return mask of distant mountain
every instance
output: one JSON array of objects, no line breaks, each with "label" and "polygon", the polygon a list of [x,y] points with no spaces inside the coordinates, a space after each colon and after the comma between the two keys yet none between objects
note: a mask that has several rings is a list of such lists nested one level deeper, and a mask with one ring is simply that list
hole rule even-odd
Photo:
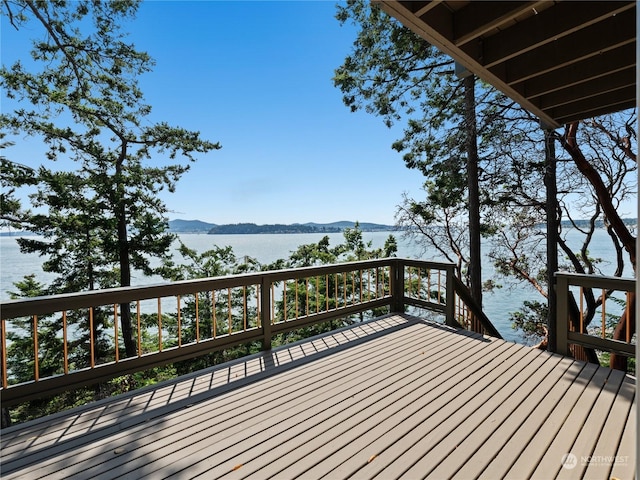
[{"label": "distant mountain", "polygon": [[[399,229],[394,226],[389,225],[372,223],[366,222],[359,222],[359,228],[363,231],[395,231]],[[326,224],[319,224],[311,222],[303,224],[309,226],[329,228],[336,228],[341,231],[347,228],[354,228],[356,222],[350,221],[339,221],[335,222]]]},{"label": "distant mountain", "polygon": [[218,225],[212,228],[208,233],[211,234],[277,234],[308,233],[329,233],[340,232],[340,229],[333,227],[315,226],[296,224],[284,225],[286,224],[271,224],[259,225],[252,223],[241,223],[235,224]]},{"label": "distant mountain", "polygon": [[174,220],[169,220],[169,228],[171,232],[178,233],[207,233],[213,228],[217,226],[216,224],[209,223],[198,220],[187,220],[178,219]]},{"label": "distant mountain", "polygon": [[[290,233],[336,233],[344,231],[347,228],[354,228],[356,222],[350,221],[341,221],[330,223],[318,223],[310,222],[302,224],[297,223],[291,224],[272,224],[258,225],[254,223],[243,223],[218,225],[197,220],[187,220],[177,219],[169,221],[170,232],[179,233],[198,233],[221,234],[264,234],[271,233],[275,234]],[[361,231],[392,231],[397,229],[394,226],[363,222],[359,224]]]}]

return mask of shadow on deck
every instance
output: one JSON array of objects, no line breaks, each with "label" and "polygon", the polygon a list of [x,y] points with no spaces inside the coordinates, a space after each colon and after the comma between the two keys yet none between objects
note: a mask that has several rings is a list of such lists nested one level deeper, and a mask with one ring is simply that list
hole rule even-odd
[{"label": "shadow on deck", "polygon": [[394,314],[212,368],[133,392],[2,431],[2,478],[208,478],[538,478],[633,478],[635,471],[635,380],[623,373],[535,349],[430,323],[407,315]]}]

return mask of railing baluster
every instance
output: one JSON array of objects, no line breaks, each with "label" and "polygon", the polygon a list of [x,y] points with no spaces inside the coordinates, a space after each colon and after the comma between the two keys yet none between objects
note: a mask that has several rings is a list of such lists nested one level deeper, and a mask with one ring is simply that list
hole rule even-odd
[{"label": "railing baluster", "polygon": [[180,295],[176,295],[177,303],[177,328],[178,344],[179,348],[182,344],[181,333],[181,299]]},{"label": "railing baluster", "polygon": [[259,285],[261,284],[257,285],[255,290],[256,292],[256,327],[259,328],[261,327],[261,314],[262,310],[261,309],[260,295],[261,289],[260,291],[261,285]]},{"label": "railing baluster", "polygon": [[343,272],[342,274],[343,280],[343,306],[347,306],[348,302],[347,287],[347,272]]},{"label": "railing baluster", "polygon": [[602,306],[601,304],[602,312],[602,338],[605,339],[606,337],[606,301],[607,297],[604,288],[602,291]]},{"label": "railing baluster", "polygon": [[287,294],[287,282],[286,280],[282,283],[284,284],[283,295],[283,305],[284,309],[283,316],[283,320],[285,323],[288,319],[288,315]]},{"label": "railing baluster", "polygon": [[351,296],[352,301],[351,303],[352,305],[356,303],[355,294],[356,294],[355,287],[355,272],[353,271],[351,271],[351,285],[352,289]]},{"label": "railing baluster", "polygon": [[161,299],[162,298],[158,297],[157,302],[157,313],[158,335],[158,351],[162,353],[162,318]]},{"label": "railing baluster", "polygon": [[[269,302],[271,314],[270,318],[273,323],[275,320],[275,300],[270,302]],[[275,286],[272,282],[270,285],[270,290],[271,294],[270,298],[275,299]],[[262,298],[264,299],[264,295]]]},{"label": "railing baluster", "polygon": [[[65,375],[69,373],[68,356],[68,346],[67,319],[66,310],[62,312],[63,344],[63,371]],[[4,344],[4,338],[3,340],[3,346]],[[4,328],[3,331],[4,333]],[[5,361],[6,363],[6,358]]]},{"label": "railing baluster", "polygon": [[326,303],[325,310],[328,311],[329,309],[329,287],[328,274],[325,274],[325,305]]},{"label": "railing baluster", "polygon": [[114,304],[114,344],[115,350],[114,354],[115,358],[115,362],[119,362],[119,351],[118,328],[118,303]]},{"label": "railing baluster", "polygon": [[309,281],[308,277],[305,277],[305,314],[308,316],[310,314],[309,297]]},{"label": "railing baluster", "polygon": [[212,338],[217,338],[217,322],[216,309],[215,290],[212,290]]},{"label": "railing baluster", "polygon": [[232,314],[232,294],[230,286],[227,290],[227,294],[228,296],[227,300],[228,306],[227,304],[228,312],[228,334],[231,335],[232,333],[232,321],[233,323]]},{"label": "railing baluster", "polygon": [[295,318],[299,318],[299,307],[298,288],[298,278],[294,279],[294,284],[295,304]]},{"label": "railing baluster", "polygon": [[137,343],[138,357],[142,357],[142,348],[141,339],[142,335],[141,324],[141,304],[139,299],[136,303],[137,328]]},{"label": "railing baluster", "polygon": [[2,319],[0,322],[1,333],[0,331],[2,346],[1,344],[2,352],[1,357],[2,383],[2,387],[6,389],[8,387],[8,383],[7,360],[7,354],[6,331],[6,320]]},{"label": "railing baluster", "polygon": [[90,340],[90,364],[91,368],[95,368],[95,350],[94,327],[94,307],[89,307],[89,318]]},{"label": "railing baluster", "polygon": [[580,333],[585,333],[584,318],[584,287],[580,286],[579,291],[580,302],[579,313]]},{"label": "railing baluster", "polygon": [[195,292],[195,311],[196,333],[196,343],[200,343],[200,335],[199,314],[199,292]]},{"label": "railing baluster", "polygon": [[379,287],[380,289],[379,280],[379,270],[376,266],[374,275],[375,289],[375,297],[373,298],[378,299],[379,297]]},{"label": "railing baluster", "polygon": [[244,331],[248,330],[247,329],[247,301],[246,290],[246,286],[243,286],[243,323]]}]

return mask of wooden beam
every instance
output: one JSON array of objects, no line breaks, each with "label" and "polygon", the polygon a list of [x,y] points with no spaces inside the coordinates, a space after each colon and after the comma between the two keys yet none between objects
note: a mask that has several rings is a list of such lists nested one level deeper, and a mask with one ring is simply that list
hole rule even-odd
[{"label": "wooden beam", "polygon": [[442,2],[442,0],[430,0],[432,1],[427,0],[427,1],[418,2],[412,1],[408,1],[402,2],[406,7],[413,11],[415,15],[419,18],[421,17]]},{"label": "wooden beam", "polygon": [[516,26],[502,31],[483,40],[483,50],[482,63],[488,68],[505,61],[577,32],[582,29],[589,27],[634,7],[634,2],[587,2],[577,10],[572,2],[561,3],[536,15],[519,22]]},{"label": "wooden beam", "polygon": [[[442,32],[414,16],[409,9],[399,2],[393,1],[384,1],[379,4],[385,12],[396,18],[415,33],[440,50],[454,59],[464,67],[486,82],[491,84],[508,96],[536,115],[544,122],[551,127],[556,128],[560,126],[555,120],[532,104],[516,89],[504,82],[503,78],[491,71],[482,67],[475,58],[462,51],[454,45],[451,38],[453,31]],[[439,12],[439,22],[446,22],[446,12]],[[430,12],[431,15],[437,8]],[[451,14],[449,13],[449,23]]]},{"label": "wooden beam", "polygon": [[512,59],[489,70],[495,72],[504,72],[501,76],[505,82],[512,86],[518,83],[596,55],[601,55],[606,52],[630,43],[635,43],[635,14],[620,14],[568,36],[531,51],[526,54]]},{"label": "wooden beam", "polygon": [[534,102],[541,108],[546,110],[575,102],[579,100],[595,97],[604,93],[613,92],[622,88],[634,87],[636,78],[635,68],[631,67],[621,71],[583,83],[562,89],[556,91],[544,96],[538,97],[538,101]]},{"label": "wooden beam", "polygon": [[603,78],[611,74],[630,68],[635,68],[635,43],[629,43],[607,53],[605,62],[600,56],[590,57],[568,66],[555,70],[544,75],[524,82],[517,87],[519,91],[529,99],[534,99],[539,96],[547,95],[552,92],[572,87],[581,83]]},{"label": "wooden beam", "polygon": [[[636,98],[635,85],[612,92],[609,92],[600,96],[587,99],[577,102],[548,110],[549,114],[563,123],[568,123],[572,121],[610,113],[636,107]],[[599,97],[605,97],[604,99]]]},{"label": "wooden beam", "polygon": [[514,20],[513,19],[529,12],[535,15],[533,8],[545,2],[540,2],[530,1],[526,2],[520,1],[489,1],[487,2],[470,2],[468,5],[454,13],[454,23],[455,37],[454,39],[456,46],[460,46],[494,29]]},{"label": "wooden beam", "polygon": [[[535,115],[552,128],[556,128],[569,119],[574,120],[581,110],[584,115],[612,112],[616,109],[628,108],[629,102],[616,97],[616,93],[624,87],[623,72],[613,78],[610,88],[605,85],[605,76],[635,67],[636,10],[634,2],[545,2],[536,15],[520,14],[518,26],[506,28],[507,23],[517,20],[514,15],[509,21],[490,11],[494,8],[508,8],[503,3],[514,6],[513,2],[448,2],[433,5],[420,2],[419,8],[409,2],[381,1],[382,8],[420,36],[486,82],[491,84]],[[548,98],[543,104],[542,97],[553,92],[568,92],[573,85],[582,86],[564,101],[558,96]],[[477,36],[480,31],[488,32],[496,29],[499,23],[506,32],[513,29],[513,33],[500,33],[484,38]],[[485,24],[470,15],[475,8],[484,9]],[[560,108],[579,101],[586,102],[575,110]],[[425,12],[418,19],[410,10]],[[468,14],[467,25],[459,20]],[[491,68],[486,68],[488,59],[493,62]],[[590,101],[582,100],[582,96],[588,97]],[[458,45],[461,38],[466,43]],[[551,16],[554,10],[558,18]],[[551,105],[543,109],[540,105]]]},{"label": "wooden beam", "polygon": [[453,14],[449,8],[443,3],[438,3],[421,15],[418,20],[423,28],[426,24],[431,29],[437,31],[439,35],[445,38],[450,42],[452,42],[454,37],[454,27]]}]

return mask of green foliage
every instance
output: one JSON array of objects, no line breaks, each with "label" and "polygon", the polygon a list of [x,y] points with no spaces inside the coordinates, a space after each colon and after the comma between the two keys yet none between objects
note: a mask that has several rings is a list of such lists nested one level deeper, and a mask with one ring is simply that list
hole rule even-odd
[{"label": "green foliage", "polygon": [[[29,185],[30,186],[36,183],[34,170],[27,166],[11,161],[3,155],[0,155],[0,226],[19,226],[24,214],[22,208],[22,203],[20,199],[16,197],[15,192],[20,187]],[[8,142],[2,141],[0,144],[0,149],[5,149],[14,145],[14,142]],[[6,133],[4,132],[0,132],[0,140],[4,140]]]},{"label": "green foliage", "polygon": [[537,343],[547,336],[546,330],[548,306],[538,301],[524,301],[522,306],[519,311],[511,312],[511,319],[513,328],[521,331],[527,340],[533,343]]},{"label": "green foliage", "polygon": [[[12,319],[12,327],[6,332],[8,344],[7,354],[8,382],[14,384],[31,380],[35,376],[36,360],[34,348],[34,332],[37,332],[38,357],[37,372],[40,377],[45,377],[63,373],[64,364],[63,353],[62,318],[51,315],[39,315],[35,324],[33,318]],[[49,397],[33,400],[18,406],[11,411],[12,422],[22,422],[86,403],[90,399],[98,399],[91,389],[81,389]],[[88,339],[81,336],[68,343],[69,369],[80,369],[89,365]],[[46,294],[47,290],[40,282],[36,281],[34,275],[26,275],[23,280],[15,283],[17,291],[11,293],[11,298],[37,297]],[[107,348],[107,339],[99,335],[99,327],[96,332],[96,356],[103,355]],[[97,313],[95,326],[100,326],[99,315]]]},{"label": "green foliage", "polygon": [[360,0],[350,0],[344,5],[338,4],[336,17],[341,24],[352,23],[359,27],[358,36],[354,44],[353,52],[335,72],[334,83],[343,93],[343,102],[353,111],[364,109],[369,113],[381,116],[388,126],[401,119],[403,113],[414,113],[417,101],[429,102],[425,86],[426,82],[439,82],[437,75],[446,73],[452,68],[453,62],[412,32],[404,27],[384,13],[379,7]]},{"label": "green foliage", "polygon": [[[35,369],[35,356],[33,339],[34,331],[34,322],[29,318],[17,319],[13,322],[14,328],[10,329],[6,334],[9,346],[7,350],[8,369],[12,373],[8,378],[8,383],[13,384],[33,378]],[[30,297],[40,296],[44,294],[44,285],[35,279],[35,275],[29,275],[19,282],[14,283],[18,292],[10,292],[11,298]],[[56,342],[51,342],[51,337],[48,333],[54,328],[49,317],[40,316],[37,332],[44,334],[45,341],[38,346],[47,360],[52,359],[50,353],[60,352],[60,345]],[[43,374],[48,375],[57,373],[57,368],[51,365],[49,361],[42,361],[39,369]]]},{"label": "green foliage", "polygon": [[[353,111],[363,109],[369,113],[382,117],[387,127],[405,119],[404,137],[393,144],[393,148],[399,152],[404,152],[406,167],[419,170],[425,177],[434,179],[431,186],[447,188],[457,181],[463,188],[453,189],[440,195],[440,200],[460,202],[464,195],[456,197],[455,192],[464,193],[466,182],[466,175],[463,168],[464,130],[460,128],[462,115],[461,81],[453,75],[453,61],[374,5],[362,0],[353,0],[338,8],[337,19],[343,24],[350,21],[359,27],[352,52],[335,72],[334,85],[342,91],[344,103]],[[432,200],[436,200],[442,190],[434,190]],[[443,129],[449,130],[449,135],[444,139],[440,134]]]},{"label": "green foliage", "polygon": [[[139,77],[152,69],[153,59],[125,41],[122,25],[134,18],[139,1],[102,2],[80,1],[33,2],[22,0],[2,3],[2,10],[16,29],[47,33],[33,43],[31,62],[17,62],[0,70],[0,83],[9,98],[19,101],[19,107],[0,116],[0,127],[14,135],[34,137],[46,145],[48,160],[69,159],[76,163],[73,171],[59,171],[43,165],[26,176],[14,167],[1,177],[11,192],[26,184],[38,184],[38,191],[30,195],[31,205],[37,210],[22,212],[17,220],[24,228],[41,235],[42,239],[19,240],[22,251],[38,253],[46,258],[44,269],[59,275],[50,288],[51,292],[79,291],[130,285],[132,268],[149,275],[164,272],[153,266],[152,258],[168,260],[168,251],[175,236],[167,232],[167,209],[158,194],[163,190],[174,191],[178,180],[189,168],[188,163],[169,163],[179,158],[191,163],[198,154],[221,148],[219,144],[201,139],[198,132],[150,121],[151,106],[146,104],[138,84]],[[121,321],[127,356],[136,355],[128,305],[122,305]],[[7,216],[18,211],[19,204],[10,203]]]},{"label": "green foliage", "polygon": [[[505,185],[504,163],[496,160],[501,140],[512,126],[505,119],[513,115],[510,101],[487,85],[455,74],[454,61],[379,9],[378,6],[359,0],[353,0],[338,8],[337,18],[342,23],[353,22],[358,28],[352,52],[335,72],[334,83],[342,91],[344,103],[353,111],[361,109],[382,117],[387,126],[404,121],[403,136],[392,144],[392,148],[402,154],[406,167],[419,171],[424,177],[425,199],[405,198],[397,213],[397,222],[407,229],[407,235],[417,243],[422,243],[426,250],[434,248],[448,260],[456,264],[458,276],[468,284],[481,285],[479,250],[468,246],[480,244],[480,236],[496,231],[498,216],[490,214],[492,207],[499,204],[511,187]],[[493,187],[491,193],[477,193],[477,183],[483,187],[490,183]],[[481,293],[478,288],[472,290],[476,296]]]},{"label": "green foliage", "polygon": [[[312,278],[308,282],[286,281],[281,286],[281,297],[276,303],[276,320],[281,321],[301,315],[346,306],[354,296],[374,288],[378,288],[378,284],[370,285],[358,276],[345,273]],[[389,236],[382,248],[372,248],[372,242],[364,242],[362,230],[357,222],[353,228],[346,228],[343,232],[344,242],[331,248],[328,236],[323,237],[318,243],[301,245],[290,256],[288,260],[280,260],[264,268],[270,269],[277,268],[295,268],[343,262],[357,261],[394,256],[397,252],[397,242],[393,235]],[[363,313],[358,315],[316,324],[276,336],[273,345],[281,345],[322,333],[363,320]],[[383,309],[376,309],[370,313],[372,317],[387,312]],[[388,286],[388,277],[377,280]]]},{"label": "green foliage", "polygon": [[[334,84],[342,91],[344,103],[353,111],[362,110],[381,117],[387,126],[403,122],[403,136],[391,146],[402,154],[407,167],[418,170],[424,177],[424,198],[405,197],[397,212],[397,223],[406,228],[407,236],[424,247],[425,252],[435,250],[447,260],[456,264],[463,281],[473,267],[469,246],[473,198],[468,194],[466,132],[473,130],[464,114],[463,81],[454,75],[452,61],[381,10],[377,5],[361,0],[352,0],[338,6],[337,18],[342,24],[351,23],[358,28],[352,51],[335,73]],[[545,158],[545,135],[537,120],[487,84],[476,82],[475,122],[477,129],[478,163],[481,212],[480,233],[486,237],[485,245],[499,275],[530,285],[544,296],[547,288],[546,233],[542,227],[546,220],[546,199],[544,186]],[[604,186],[599,194],[610,195],[614,205],[635,194],[637,137],[635,111],[585,121],[578,130],[578,141]],[[594,187],[576,168],[576,164],[558,159],[558,219],[567,219],[584,235],[582,245],[573,245],[561,231],[559,246],[566,259],[562,268],[581,273],[598,273],[602,262],[589,256],[589,247],[597,221],[604,221],[617,257],[615,275],[621,275],[624,268],[623,249],[609,219],[603,218],[602,199],[595,194]],[[525,334],[538,331],[546,313],[531,303],[515,314],[515,324],[524,326]],[[596,298],[587,306],[591,316],[599,304]],[[573,221],[575,217],[589,219],[587,228]]]}]

